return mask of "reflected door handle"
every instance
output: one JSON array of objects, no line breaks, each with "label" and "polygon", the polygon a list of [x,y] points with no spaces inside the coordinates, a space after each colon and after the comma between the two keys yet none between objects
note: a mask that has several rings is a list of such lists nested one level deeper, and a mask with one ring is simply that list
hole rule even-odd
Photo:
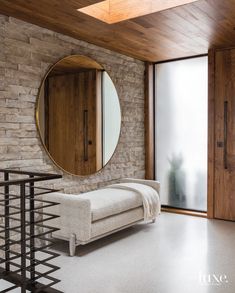
[{"label": "reflected door handle", "polygon": [[89,145],[88,136],[88,110],[84,110],[84,114],[83,112],[84,118],[83,116],[84,122],[83,120],[84,124],[83,123],[84,130],[84,161],[88,161],[88,143]]},{"label": "reflected door handle", "polygon": [[223,148],[224,146],[224,142],[220,141],[217,142],[217,147],[219,148]]},{"label": "reflected door handle", "polygon": [[228,169],[227,154],[227,145],[228,129],[228,101],[225,101],[224,104],[224,169]]}]

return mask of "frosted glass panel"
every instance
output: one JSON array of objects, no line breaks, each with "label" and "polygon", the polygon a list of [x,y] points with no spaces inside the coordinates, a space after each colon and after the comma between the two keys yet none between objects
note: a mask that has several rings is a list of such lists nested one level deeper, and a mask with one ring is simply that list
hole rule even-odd
[{"label": "frosted glass panel", "polygon": [[[106,165],[112,156],[114,152],[118,142],[121,124],[121,114],[118,96],[114,85],[111,79],[107,73],[103,71],[103,77],[102,75],[103,83],[103,165]],[[115,123],[112,122],[115,121]]]},{"label": "frosted glass panel", "polygon": [[205,211],[207,207],[207,116],[208,106],[207,102],[208,98],[208,57],[196,58],[164,63],[156,65],[156,137],[156,175],[161,184],[161,200],[162,204],[182,208]]}]

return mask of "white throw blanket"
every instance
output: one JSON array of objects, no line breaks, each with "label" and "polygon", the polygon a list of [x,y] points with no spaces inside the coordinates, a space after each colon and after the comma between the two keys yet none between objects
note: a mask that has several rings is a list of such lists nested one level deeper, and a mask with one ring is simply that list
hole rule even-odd
[{"label": "white throw blanket", "polygon": [[124,189],[127,190],[135,191],[136,192],[142,196],[144,211],[144,220],[147,221],[155,219],[160,213],[160,201],[159,196],[157,191],[151,187],[143,184],[135,183],[118,183],[120,184],[115,184],[107,186],[106,188]]}]

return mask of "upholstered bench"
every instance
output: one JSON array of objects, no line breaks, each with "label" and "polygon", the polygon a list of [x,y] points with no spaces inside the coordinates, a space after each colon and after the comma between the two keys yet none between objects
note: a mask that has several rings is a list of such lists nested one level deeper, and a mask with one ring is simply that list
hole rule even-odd
[{"label": "upholstered bench", "polygon": [[[49,221],[50,225],[60,228],[60,230],[52,234],[52,237],[67,240],[70,242],[70,255],[74,256],[76,246],[85,244],[115,232],[133,225],[145,219],[145,213],[143,203],[143,198],[139,192],[132,188],[123,186],[116,186],[110,185],[105,188],[77,195],[58,193],[46,194],[45,199],[60,203],[60,205],[51,208],[51,212],[59,215],[59,218]],[[151,195],[155,202],[155,214],[150,218],[154,222],[156,217],[160,212],[159,190],[160,186],[159,182],[150,180],[130,179],[122,179],[121,183],[134,183],[138,187],[146,188],[149,194],[152,193]]]}]

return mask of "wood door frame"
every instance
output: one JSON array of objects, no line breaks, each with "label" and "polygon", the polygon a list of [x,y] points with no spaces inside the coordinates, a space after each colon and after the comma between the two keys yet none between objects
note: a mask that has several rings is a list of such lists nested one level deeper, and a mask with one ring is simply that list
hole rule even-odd
[{"label": "wood door frame", "polygon": [[[207,212],[197,212],[197,214],[203,215],[203,217],[207,216],[207,218],[214,218],[214,160],[215,156],[214,151],[215,151],[214,146],[215,131],[214,126],[215,111],[214,90],[215,83],[214,78],[215,73],[214,69],[215,65],[215,50],[209,50],[208,54],[205,54],[182,58],[173,59],[169,60],[152,63],[146,62],[145,65],[145,149],[146,153],[145,164],[145,179],[155,180],[155,111],[155,64],[158,64],[176,61],[196,58],[208,56],[208,172],[207,179],[208,177],[207,188]],[[180,209],[176,209],[181,211],[182,214],[188,214],[195,215],[195,211]],[[169,211],[171,208],[173,213],[176,208],[167,207],[165,208]]]},{"label": "wood door frame", "polygon": [[214,216],[214,179],[215,173],[214,175],[215,161],[215,50],[211,49],[208,53],[208,183],[207,206],[207,217],[213,220]]},{"label": "wood door frame", "polygon": [[145,67],[145,179],[151,180],[155,180],[155,108],[155,84],[154,63],[145,62]]},{"label": "wood door frame", "polygon": [[101,70],[96,70],[96,169],[99,170],[103,168],[103,84],[102,86],[103,80],[103,76],[102,78],[103,71]]}]

